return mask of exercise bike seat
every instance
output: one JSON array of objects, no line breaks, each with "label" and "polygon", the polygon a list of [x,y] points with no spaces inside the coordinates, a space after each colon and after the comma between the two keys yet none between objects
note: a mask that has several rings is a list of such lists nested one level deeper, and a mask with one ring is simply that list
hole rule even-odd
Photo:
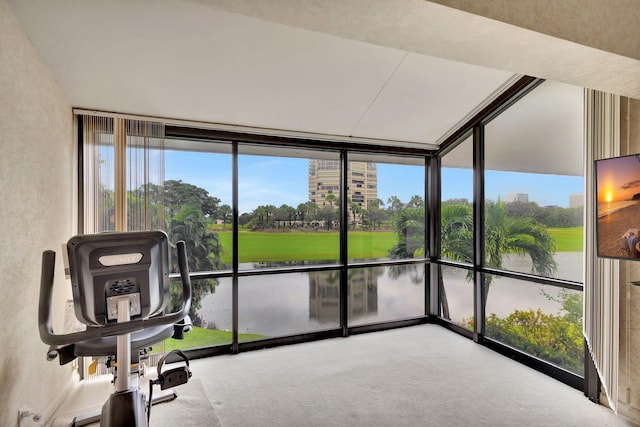
[{"label": "exercise bike seat", "polygon": [[[133,360],[139,351],[152,345],[172,337],[174,333],[174,328],[172,324],[168,326],[160,326],[144,329],[146,330],[131,333],[130,340]],[[98,357],[115,355],[117,348],[117,337],[107,337],[82,341],[73,344],[74,354],[79,357],[85,356],[92,357]],[[131,362],[137,362],[135,359]]]}]

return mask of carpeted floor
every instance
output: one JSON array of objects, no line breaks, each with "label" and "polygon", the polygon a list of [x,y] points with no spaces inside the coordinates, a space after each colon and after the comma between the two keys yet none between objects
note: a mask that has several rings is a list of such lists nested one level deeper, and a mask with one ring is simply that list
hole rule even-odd
[{"label": "carpeted floor", "polygon": [[[173,401],[156,405],[152,408],[150,425],[158,427],[193,426],[428,426],[609,426],[614,427],[635,425],[606,408],[591,402],[580,392],[436,325],[423,325],[393,330],[255,351],[190,361],[193,377],[189,383],[176,388],[179,397]],[[78,402],[90,391],[86,389],[77,396]]]},{"label": "carpeted floor", "polygon": [[151,407],[150,426],[165,427],[190,426],[215,427],[222,426],[209,399],[199,379],[193,378],[187,384],[177,387],[175,390],[179,397],[172,401],[158,404]]},{"label": "carpeted floor", "polygon": [[[167,402],[157,404],[152,406],[150,417],[150,426],[159,427],[200,426],[205,427],[219,427],[221,424],[199,378],[192,378],[188,383],[176,388],[177,398]],[[75,416],[92,414],[100,410],[102,405],[113,388],[109,381],[105,380],[97,383],[85,383],[80,386],[81,392],[75,396],[76,404],[68,405],[56,419],[51,427],[60,427],[72,425]],[[148,393],[148,383],[141,386],[143,392]],[[98,427],[100,422],[94,422],[86,425],[90,427]],[[94,396],[90,405],[87,399],[89,395]],[[159,389],[156,385],[153,393],[158,393]]]},{"label": "carpeted floor", "polygon": [[437,325],[423,325],[387,331],[269,349],[194,361],[193,366],[194,377],[200,378],[223,426],[542,426],[627,426],[632,425],[606,408],[589,401],[583,393],[511,360]]}]

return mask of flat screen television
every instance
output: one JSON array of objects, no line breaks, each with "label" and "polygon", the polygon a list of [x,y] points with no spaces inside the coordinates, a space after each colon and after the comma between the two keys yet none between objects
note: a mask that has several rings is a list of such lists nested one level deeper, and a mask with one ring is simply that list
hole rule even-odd
[{"label": "flat screen television", "polygon": [[599,160],[595,161],[596,177],[597,211],[596,237],[597,247],[597,256],[602,257],[629,260],[640,260],[640,155],[630,155]]}]

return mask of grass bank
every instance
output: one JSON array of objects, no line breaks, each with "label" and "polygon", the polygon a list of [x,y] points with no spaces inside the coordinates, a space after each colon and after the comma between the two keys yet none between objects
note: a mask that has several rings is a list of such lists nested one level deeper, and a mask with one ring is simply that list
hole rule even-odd
[{"label": "grass bank", "polygon": [[[238,236],[240,249],[239,262],[269,262],[311,260],[321,261],[326,260],[339,260],[339,232],[259,232],[241,231]],[[389,231],[371,232],[355,231],[349,233],[349,259],[367,259],[386,258],[391,247],[397,243],[396,233]],[[549,228],[548,231],[555,240],[557,252],[578,252],[583,250],[583,227],[572,228]],[[228,231],[218,231],[219,236],[224,249],[232,247],[232,233]],[[228,249],[221,259],[227,264],[231,264],[231,253]]]},{"label": "grass bank", "polygon": [[570,228],[549,228],[548,231],[554,239],[556,244],[556,252],[581,252],[583,249],[583,227],[572,227]]},{"label": "grass bank", "polygon": [[[194,326],[191,332],[184,334],[184,340],[169,339],[165,340],[165,351],[168,352],[177,349],[191,349],[224,344],[230,344],[232,341],[232,332],[224,330],[212,330]],[[243,334],[239,333],[238,338],[239,342],[261,339],[267,337],[257,334]]]},{"label": "grass bank", "polygon": [[[241,231],[238,235],[240,252],[239,257],[239,262],[268,262],[310,260],[322,261],[327,260],[339,260],[339,232],[259,232]],[[349,259],[364,259],[383,258],[387,256],[389,248],[396,244],[396,233],[389,231],[381,232],[353,232],[349,234]],[[223,248],[232,248],[232,234],[229,230],[224,232],[218,232]],[[228,249],[222,257],[223,262],[231,264],[231,253]]]}]

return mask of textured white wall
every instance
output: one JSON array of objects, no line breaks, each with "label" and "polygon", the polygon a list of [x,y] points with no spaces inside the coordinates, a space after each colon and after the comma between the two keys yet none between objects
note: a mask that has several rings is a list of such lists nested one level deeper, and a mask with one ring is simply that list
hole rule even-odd
[{"label": "textured white wall", "polygon": [[[73,119],[71,107],[57,84],[33,48],[5,1],[0,0],[0,286],[0,311],[2,318],[0,329],[0,390],[4,391],[0,404],[0,426],[16,426],[18,410],[24,403],[46,417],[75,379],[70,366],[59,366],[58,362],[47,362],[45,357],[47,346],[40,341],[37,320],[41,255],[44,249],[55,249],[59,253],[60,244],[69,238],[74,228],[74,162]],[[70,295],[70,286],[64,287],[63,276],[57,274],[58,289],[54,294],[54,304],[62,308]],[[61,326],[63,309],[56,314],[54,326]],[[58,261],[57,267],[60,274],[62,264]]]},{"label": "textured white wall", "polygon": [[640,25],[640,5],[637,0],[512,0],[430,0],[431,2],[440,4],[556,37],[605,51],[640,60]]}]

